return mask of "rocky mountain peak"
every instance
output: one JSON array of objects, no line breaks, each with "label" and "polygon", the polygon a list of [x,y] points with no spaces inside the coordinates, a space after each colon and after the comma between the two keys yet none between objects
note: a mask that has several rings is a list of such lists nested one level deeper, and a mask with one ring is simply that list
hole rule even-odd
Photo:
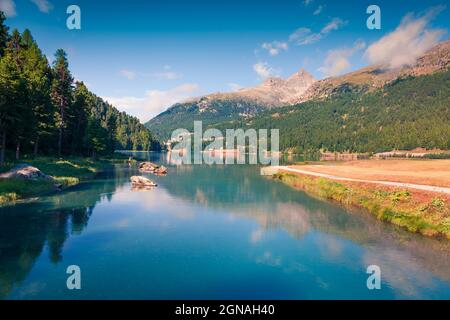
[{"label": "rocky mountain peak", "polygon": [[303,68],[300,69],[300,70],[294,73],[289,77],[288,76],[287,81],[298,80],[300,79],[305,80],[315,80],[313,76],[307,71]]},{"label": "rocky mountain peak", "polygon": [[285,82],[287,86],[291,87],[302,88],[306,88],[310,86],[314,83],[316,82],[316,80],[309,72],[302,68],[300,70],[293,74],[288,78],[287,78]]},{"label": "rocky mountain peak", "polygon": [[284,85],[286,81],[278,77],[269,77],[263,82],[263,86],[267,86],[271,87],[280,85]]}]

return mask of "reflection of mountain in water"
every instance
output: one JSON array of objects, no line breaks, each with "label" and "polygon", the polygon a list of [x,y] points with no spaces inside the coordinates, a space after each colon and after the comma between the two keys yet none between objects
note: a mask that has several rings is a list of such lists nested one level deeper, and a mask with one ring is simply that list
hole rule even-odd
[{"label": "reflection of mountain in water", "polygon": [[[338,263],[348,258],[342,250],[343,238],[366,247],[363,256],[355,264],[364,265],[371,264],[375,261],[381,265],[384,276],[392,286],[412,296],[417,288],[405,278],[405,274],[413,273],[417,282],[427,285],[430,281],[430,274],[445,280],[450,280],[450,242],[426,238],[409,233],[378,221],[370,215],[343,209],[339,206],[318,200],[278,182],[261,177],[257,167],[240,165],[232,166],[170,166],[168,175],[164,177],[149,176],[156,179],[160,186],[149,194],[170,194],[167,200],[175,199],[192,210],[200,206],[231,214],[237,217],[256,221],[260,227],[249,236],[249,241],[256,242],[261,241],[269,230],[284,230],[294,238],[301,239],[308,233],[318,231],[322,234],[317,239],[317,260],[331,260]],[[47,197],[38,202],[17,205],[0,209],[0,299],[7,297],[15,285],[20,284],[32,269],[34,263],[44,250],[48,250],[50,260],[54,263],[61,261],[65,242],[72,235],[82,233],[88,223],[94,208],[99,201],[110,201],[115,190],[123,185],[128,188],[130,175],[136,174],[136,168],[111,172],[56,196]],[[149,160],[161,163],[159,155],[149,154]],[[135,199],[145,204],[146,192]],[[116,194],[129,195],[125,192]],[[197,206],[189,208],[192,203]]]},{"label": "reflection of mountain in water", "polygon": [[96,204],[102,200],[110,200],[112,193],[118,185],[123,184],[129,180],[121,179],[121,176],[129,174],[120,171],[101,174],[96,181],[86,184],[82,184],[63,193],[47,197],[38,202],[24,203],[9,207],[0,208],[0,299],[5,298],[15,285],[23,281],[31,270],[35,261],[42,253],[46,245],[49,253],[49,259],[54,263],[61,262],[64,244],[70,235],[79,235],[87,225],[90,217]]},{"label": "reflection of mountain in water", "polygon": [[403,272],[420,270],[424,268],[442,279],[450,280],[450,242],[427,238],[403,230],[379,221],[369,214],[353,209],[345,210],[340,206],[313,198],[300,191],[259,176],[259,169],[254,166],[237,165],[233,166],[215,165],[209,166],[191,165],[185,166],[171,167],[168,176],[160,180],[160,185],[175,197],[183,199],[208,207],[228,210],[241,217],[251,218],[261,225],[261,231],[279,229],[285,230],[295,238],[302,238],[308,231],[316,230],[356,242],[371,250],[366,260],[383,262],[386,275],[398,278],[398,270],[394,270],[400,264],[404,265]]}]

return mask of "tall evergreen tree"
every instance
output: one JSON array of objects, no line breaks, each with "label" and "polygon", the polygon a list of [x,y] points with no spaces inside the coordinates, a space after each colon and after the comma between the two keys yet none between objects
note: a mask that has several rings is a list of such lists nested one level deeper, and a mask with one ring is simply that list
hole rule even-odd
[{"label": "tall evergreen tree", "polygon": [[58,134],[58,156],[61,156],[63,146],[64,130],[67,124],[66,121],[66,113],[71,103],[73,78],[70,72],[66,52],[62,49],[58,49],[55,54],[55,60],[53,66],[53,80],[51,94],[54,105],[58,108],[57,120]]},{"label": "tall evergreen tree", "polygon": [[74,92],[74,101],[72,106],[70,109],[71,116],[70,117],[71,121],[69,122],[70,136],[71,154],[82,154],[85,147],[83,139],[79,139],[86,136],[88,121],[89,114],[89,110],[92,106],[92,100],[90,96],[90,93],[87,88],[83,82],[77,82]]},{"label": "tall evergreen tree", "polygon": [[0,11],[0,57],[3,56],[4,50],[9,39],[8,29],[9,31],[9,29],[4,23],[6,19],[4,12]]},{"label": "tall evergreen tree", "polygon": [[107,148],[108,133],[106,129],[102,127],[100,123],[96,119],[91,116],[88,120],[87,133],[85,142],[88,149],[88,153],[94,158],[98,156],[97,155],[105,152]]},{"label": "tall evergreen tree", "polygon": [[21,36],[18,30],[14,28],[10,39],[7,44],[7,47],[5,51],[6,55],[11,58],[10,62],[15,70],[14,72],[17,76],[19,90],[17,94],[13,108],[15,109],[16,116],[15,117],[15,125],[9,129],[8,133],[9,133],[15,146],[15,159],[19,160],[22,142],[29,131],[29,127],[27,122],[32,116],[32,110],[26,102],[28,97],[27,92],[27,80],[24,73],[25,57],[25,53]]},{"label": "tall evergreen tree", "polygon": [[[151,146],[158,148],[159,145],[147,129],[135,118],[121,112],[94,94],[80,81],[73,89],[73,80],[69,68],[66,53],[61,49],[56,52],[52,68],[27,28],[21,35],[16,29],[9,36],[8,29],[4,24],[5,17],[0,11],[0,163],[4,163],[6,150],[15,151],[17,160],[23,150],[35,154],[39,152],[52,155],[56,150],[58,155],[67,154],[96,156],[111,153],[116,149],[127,149],[146,150]],[[57,140],[57,148],[53,146]]]},{"label": "tall evergreen tree", "polygon": [[39,143],[44,137],[48,137],[52,133],[54,120],[54,107],[51,102],[50,94],[52,74],[46,57],[42,53],[33,39],[28,29],[22,33],[22,44],[25,48],[24,75],[27,80],[27,100],[28,108],[32,111],[32,116],[29,120],[28,125],[30,132],[30,138],[34,145],[33,155],[37,155],[39,148]]},{"label": "tall evergreen tree", "polygon": [[1,147],[0,156],[0,163],[3,163],[5,159],[5,152],[7,145],[7,140],[15,142],[16,150],[16,158],[18,158],[20,150],[20,145],[25,126],[25,121],[27,117],[24,101],[26,96],[26,84],[22,68],[22,54],[20,44],[21,40],[20,35],[15,29],[0,61],[0,128],[1,134],[0,143]]}]

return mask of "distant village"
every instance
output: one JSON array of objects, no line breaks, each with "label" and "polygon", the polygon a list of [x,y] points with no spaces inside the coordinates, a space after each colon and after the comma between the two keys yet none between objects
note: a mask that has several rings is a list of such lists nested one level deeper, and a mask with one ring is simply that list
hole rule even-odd
[{"label": "distant village", "polygon": [[370,158],[375,159],[402,158],[430,158],[442,156],[444,157],[446,156],[450,157],[450,150],[442,150],[438,149],[428,150],[424,148],[416,148],[412,150],[394,150],[386,152],[382,152],[371,155],[368,153],[360,153],[338,152],[332,152],[320,151],[320,161],[350,161],[368,159]]}]

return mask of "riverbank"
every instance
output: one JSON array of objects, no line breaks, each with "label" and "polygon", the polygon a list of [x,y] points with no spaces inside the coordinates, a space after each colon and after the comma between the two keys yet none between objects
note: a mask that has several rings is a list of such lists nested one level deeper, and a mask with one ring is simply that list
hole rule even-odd
[{"label": "riverbank", "polygon": [[97,159],[78,157],[57,158],[49,157],[41,157],[33,159],[27,159],[16,162],[10,162],[0,166],[0,174],[7,171],[19,164],[27,164],[37,168],[46,174],[54,178],[53,182],[44,179],[30,180],[22,179],[18,178],[0,179],[0,206],[9,205],[31,198],[41,196],[55,191],[54,182],[56,182],[62,185],[62,189],[73,186],[85,180],[91,179],[95,174],[111,167],[115,161],[124,161],[123,157],[119,155],[114,157]]},{"label": "riverbank", "polygon": [[[365,209],[374,215],[380,220],[389,222],[404,228],[412,232],[416,232],[427,236],[442,237],[450,238],[450,198],[448,194],[405,188],[386,186],[376,184],[350,181],[335,181],[331,179],[317,176],[281,170],[272,176],[295,188],[300,189],[314,196],[338,202],[346,206],[354,206]],[[296,166],[305,170],[308,166]]]}]

